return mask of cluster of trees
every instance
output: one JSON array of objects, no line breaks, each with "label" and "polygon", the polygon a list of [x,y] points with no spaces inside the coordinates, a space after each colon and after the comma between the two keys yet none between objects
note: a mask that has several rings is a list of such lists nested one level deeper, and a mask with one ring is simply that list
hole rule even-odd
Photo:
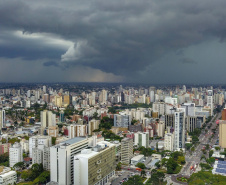
[{"label": "cluster of trees", "polygon": [[7,153],[3,153],[5,154],[0,155],[0,166],[7,166],[8,168],[9,164],[9,154]]},{"label": "cluster of trees", "polygon": [[221,185],[225,184],[226,180],[226,176],[212,174],[211,172],[204,171],[200,171],[197,173],[193,173],[189,179],[188,182],[189,185],[203,185],[208,184],[217,185]]},{"label": "cluster of trees", "polygon": [[167,183],[165,181],[164,183],[165,174],[162,172],[158,171],[155,169],[154,168],[151,172],[151,178],[147,181],[146,185],[163,185]]},{"label": "cluster of trees", "polygon": [[178,164],[184,165],[182,164],[185,164],[185,158],[182,152],[177,151],[172,153],[170,158],[169,159],[165,161],[167,169],[167,173],[170,174],[176,174],[180,172],[181,168],[182,167]]},{"label": "cluster of trees", "polygon": [[143,154],[145,156],[150,156],[154,153],[156,152],[150,148],[146,148],[142,146],[137,149],[137,150],[141,152],[141,154]]},{"label": "cluster of trees", "polygon": [[146,167],[144,163],[138,162],[140,163],[137,163],[136,167],[143,169],[147,168]]},{"label": "cluster of trees", "polygon": [[135,176],[130,177],[127,182],[125,182],[121,185],[143,185],[143,178],[142,180],[141,176],[137,175],[133,175]]},{"label": "cluster of trees", "polygon": [[114,124],[114,119],[108,117],[104,117],[101,119],[101,123],[99,125],[99,129],[107,129],[107,130],[111,129]]},{"label": "cluster of trees", "polygon": [[207,170],[211,169],[211,166],[209,164],[205,163],[200,163],[200,165],[203,170]]},{"label": "cluster of trees", "polygon": [[43,166],[42,164],[33,164],[31,168],[32,169],[26,170],[24,170],[21,174],[21,178],[27,181],[33,181],[34,184],[43,183],[45,183],[49,181],[50,179],[50,172],[48,171],[44,171]]},{"label": "cluster of trees", "polygon": [[117,140],[121,141],[122,138],[119,136],[115,134],[110,130],[105,130],[102,132],[102,136],[106,139]]}]

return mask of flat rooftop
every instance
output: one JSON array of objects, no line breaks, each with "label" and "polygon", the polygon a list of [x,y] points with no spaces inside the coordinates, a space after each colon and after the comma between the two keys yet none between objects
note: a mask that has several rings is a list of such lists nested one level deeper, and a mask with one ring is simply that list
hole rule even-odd
[{"label": "flat rooftop", "polygon": [[86,140],[86,137],[76,137],[62,142],[59,144],[69,144],[69,145],[79,142],[83,140]]}]

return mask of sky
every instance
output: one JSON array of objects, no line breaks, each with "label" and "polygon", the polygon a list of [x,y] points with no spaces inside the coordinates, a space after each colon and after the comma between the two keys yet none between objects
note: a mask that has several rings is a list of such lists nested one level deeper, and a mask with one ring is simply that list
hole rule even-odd
[{"label": "sky", "polygon": [[158,84],[169,84],[186,83],[195,84],[202,83],[225,84],[226,74],[226,4],[226,0],[191,0],[187,1],[177,0],[116,0],[112,1],[104,0],[75,0],[71,1],[53,0],[6,0],[0,0],[0,82],[128,82]]}]

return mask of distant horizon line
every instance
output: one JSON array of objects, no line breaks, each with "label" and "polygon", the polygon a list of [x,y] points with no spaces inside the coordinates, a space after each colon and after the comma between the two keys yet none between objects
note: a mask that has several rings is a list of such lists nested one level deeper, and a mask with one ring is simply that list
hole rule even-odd
[{"label": "distant horizon line", "polygon": [[221,83],[155,83],[139,82],[0,82],[0,84],[66,84],[66,83],[70,84],[74,84],[79,83],[79,84],[83,83],[85,84],[89,83],[98,84],[133,84],[140,85],[138,84],[147,85],[196,85],[194,86],[201,85],[226,85],[226,82],[225,84]]}]

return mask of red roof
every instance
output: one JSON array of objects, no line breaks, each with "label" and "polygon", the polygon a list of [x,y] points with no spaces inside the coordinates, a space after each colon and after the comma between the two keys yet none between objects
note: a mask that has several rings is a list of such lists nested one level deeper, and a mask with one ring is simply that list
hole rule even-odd
[{"label": "red roof", "polygon": [[24,161],[28,162],[32,160],[33,159],[29,157],[25,157],[27,158],[24,158]]}]

